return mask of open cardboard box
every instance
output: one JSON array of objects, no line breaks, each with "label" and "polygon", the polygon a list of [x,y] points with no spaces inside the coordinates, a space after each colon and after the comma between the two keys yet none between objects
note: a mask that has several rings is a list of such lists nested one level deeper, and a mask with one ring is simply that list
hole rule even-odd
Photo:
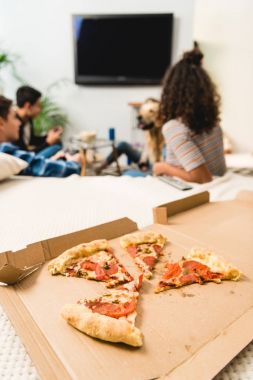
[{"label": "open cardboard box", "polygon": [[[74,233],[35,243],[20,251],[0,254],[0,281],[13,283],[28,273],[21,271],[34,271],[14,285],[0,287],[0,298],[3,305],[34,362],[42,379],[132,379],[144,380],[160,378],[179,379],[210,379],[226,365],[253,337],[253,268],[251,254],[253,239],[252,235],[253,217],[253,196],[249,193],[242,194],[237,200],[229,202],[208,203],[209,193],[203,193],[178,201],[163,205],[165,218],[160,222],[170,225],[154,224],[145,228],[154,230],[167,236],[169,240],[165,252],[157,266],[152,280],[144,282],[140,294],[136,324],[144,334],[144,345],[140,348],[134,348],[121,344],[112,344],[94,339],[70,327],[60,316],[59,311],[65,303],[74,302],[81,298],[95,297],[104,292],[104,285],[93,281],[61,276],[49,276],[47,269],[47,261],[59,255],[62,251],[82,242],[100,238],[107,238],[115,250],[115,254],[131,273],[136,273],[132,261],[119,246],[119,236],[137,230],[137,224],[126,218]],[[211,247],[241,269],[246,276],[239,282],[224,282],[220,285],[211,283],[201,286],[197,284],[156,294],[152,292],[163,271],[163,263],[169,259],[176,260],[187,253],[191,247],[198,245]],[[167,213],[175,215],[168,219]],[[37,264],[41,264],[39,269],[35,270]],[[11,274],[8,280],[7,270]]]}]

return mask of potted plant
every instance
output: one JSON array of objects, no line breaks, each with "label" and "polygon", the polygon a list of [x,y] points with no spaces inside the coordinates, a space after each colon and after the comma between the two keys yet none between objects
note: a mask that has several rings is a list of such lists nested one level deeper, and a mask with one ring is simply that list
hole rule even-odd
[{"label": "potted plant", "polygon": [[50,95],[44,95],[41,100],[41,104],[42,108],[40,113],[34,120],[34,127],[36,135],[43,135],[47,134],[48,130],[56,126],[60,125],[65,129],[69,122],[68,118],[65,112],[58,105]]},{"label": "potted plant", "polygon": [[[17,55],[12,53],[5,50],[0,49],[0,75],[2,71],[2,70],[9,69],[11,70],[12,77],[13,76],[18,82],[23,83],[24,83],[24,81],[19,75],[17,72],[16,67],[17,61],[21,60],[19,59],[21,58]],[[0,93],[4,92],[3,91],[4,80],[3,79],[1,74],[0,77]]]}]

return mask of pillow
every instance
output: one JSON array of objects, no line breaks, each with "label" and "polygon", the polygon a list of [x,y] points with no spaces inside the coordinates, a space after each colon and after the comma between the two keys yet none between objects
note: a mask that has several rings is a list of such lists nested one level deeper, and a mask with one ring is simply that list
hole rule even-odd
[{"label": "pillow", "polygon": [[0,180],[2,180],[19,173],[23,170],[28,166],[27,162],[21,159],[5,153],[0,153]]}]

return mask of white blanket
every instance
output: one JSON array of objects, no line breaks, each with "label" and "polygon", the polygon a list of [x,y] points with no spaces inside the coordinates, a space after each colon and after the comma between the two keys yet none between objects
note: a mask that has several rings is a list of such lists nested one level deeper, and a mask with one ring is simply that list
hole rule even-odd
[{"label": "white blanket", "polygon": [[0,184],[0,252],[7,250],[16,250],[24,247],[29,243],[89,227],[123,217],[128,217],[137,222],[139,227],[152,224],[152,208],[160,204],[175,200],[200,191],[206,190],[210,191],[212,201],[233,199],[241,189],[253,190],[253,177],[246,177],[229,173],[224,177],[216,179],[210,183],[202,185],[195,185],[192,191],[180,191],[164,183],[153,177],[140,178],[124,177],[86,177],[72,176],[65,179],[47,178],[14,177]]}]

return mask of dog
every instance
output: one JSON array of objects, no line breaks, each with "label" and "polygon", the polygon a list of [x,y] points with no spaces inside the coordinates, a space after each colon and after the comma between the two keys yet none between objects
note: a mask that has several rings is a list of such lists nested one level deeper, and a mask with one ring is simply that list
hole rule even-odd
[{"label": "dog", "polygon": [[163,160],[162,154],[164,143],[164,139],[162,133],[162,125],[159,119],[159,113],[160,103],[157,99],[151,98],[147,98],[142,104],[139,110],[137,118],[138,122],[138,128],[144,131],[145,137],[145,143],[144,148],[140,162],[142,163],[149,162],[152,164],[159,161]]}]

